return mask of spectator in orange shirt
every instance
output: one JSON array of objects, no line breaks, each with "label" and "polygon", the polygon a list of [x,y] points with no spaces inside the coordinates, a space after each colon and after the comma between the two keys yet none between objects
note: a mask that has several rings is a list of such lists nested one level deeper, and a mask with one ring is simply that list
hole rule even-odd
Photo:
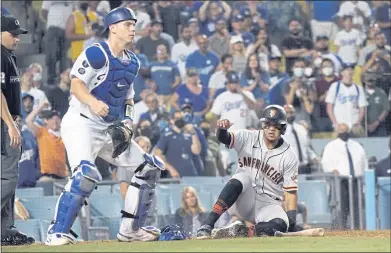
[{"label": "spectator in orange shirt", "polygon": [[[68,180],[68,169],[66,163],[66,151],[60,133],[61,118],[58,112],[54,110],[43,110],[49,107],[48,101],[43,101],[27,116],[26,123],[31,132],[35,135],[38,145],[41,170],[42,177],[38,181],[53,181],[65,185]],[[38,115],[39,114],[44,123],[44,126],[40,126],[33,122]]]}]

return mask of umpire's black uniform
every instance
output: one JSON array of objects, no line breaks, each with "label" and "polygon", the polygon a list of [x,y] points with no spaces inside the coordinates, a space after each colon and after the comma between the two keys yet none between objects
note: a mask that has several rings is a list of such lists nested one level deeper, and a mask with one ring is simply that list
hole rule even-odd
[{"label": "umpire's black uniform", "polygon": [[[14,205],[15,191],[18,179],[18,164],[21,153],[21,147],[13,147],[10,145],[11,141],[8,131],[8,127],[2,119],[6,116],[2,115],[1,126],[1,160],[2,164],[1,171],[1,233],[2,245],[19,245],[33,242],[33,238],[28,238],[13,228],[14,222]],[[27,31],[20,28],[19,22],[16,18],[9,16],[1,16],[1,30],[2,34],[1,49],[1,90],[6,100],[1,102],[2,110],[7,103],[9,112],[14,120],[21,115],[21,92],[19,71],[16,65],[16,57],[12,54],[12,50],[15,49],[18,42],[18,35],[27,33]]]}]

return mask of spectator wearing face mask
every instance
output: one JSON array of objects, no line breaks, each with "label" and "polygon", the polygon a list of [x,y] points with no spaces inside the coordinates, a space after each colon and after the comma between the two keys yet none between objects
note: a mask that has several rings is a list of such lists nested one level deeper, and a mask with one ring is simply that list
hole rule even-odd
[{"label": "spectator wearing face mask", "polygon": [[38,89],[42,89],[42,80],[43,76],[42,75],[43,69],[41,64],[37,63],[33,63],[29,65],[28,70],[33,76],[33,87]]},{"label": "spectator wearing face mask", "polygon": [[313,112],[314,107],[314,103],[316,96],[315,88],[312,86],[312,82],[309,81],[305,74],[306,62],[302,57],[294,61],[292,68],[293,75],[290,81],[286,84],[285,88],[284,93],[286,104],[291,104],[295,108],[296,114],[296,119],[298,122],[303,121],[311,128],[311,115]]},{"label": "spectator wearing face mask", "polygon": [[21,77],[21,92],[23,93],[27,93],[34,97],[34,103],[33,107],[36,108],[40,103],[44,101],[48,101],[48,100],[44,92],[41,90],[37,88],[33,87],[33,74],[30,72],[24,72]]},{"label": "spectator wearing face mask", "polygon": [[285,105],[284,108],[287,114],[287,122],[288,122],[286,131],[284,135],[284,139],[290,144],[299,161],[299,174],[311,174],[311,163],[318,160],[317,155],[312,151],[309,133],[307,129],[302,125],[296,122],[295,121],[295,108],[291,105]]},{"label": "spectator wearing face mask", "polygon": [[309,56],[312,54],[313,45],[312,40],[302,35],[302,27],[298,20],[293,19],[289,24],[290,35],[283,40],[282,43],[283,54],[285,55],[286,59],[286,64],[285,68],[287,72],[291,75],[293,74],[292,70],[292,66],[296,59]]},{"label": "spectator wearing face mask", "polygon": [[367,110],[366,115],[367,113],[367,127],[368,133],[367,133],[369,137],[375,137],[387,136],[385,120],[388,114],[390,109],[390,105],[385,92],[380,88],[376,87],[376,73],[367,73],[365,76],[365,89],[368,103]]},{"label": "spectator wearing face mask", "polygon": [[341,67],[343,63],[343,60],[338,55],[334,53],[329,51],[329,37],[325,35],[318,35],[316,38],[315,47],[315,51],[313,55],[312,56],[312,60],[314,64],[315,67],[319,69],[321,67],[322,61],[322,60],[326,59],[330,59],[334,66],[334,70],[336,74],[340,73]]},{"label": "spectator wearing face mask", "polygon": [[344,123],[348,126],[354,136],[361,136],[365,135],[362,125],[365,114],[365,108],[367,105],[366,96],[364,90],[359,86],[353,83],[353,65],[344,64],[342,68],[342,79],[333,83],[327,92],[325,103],[327,103],[327,113],[333,125],[333,128],[336,129],[337,125]]},{"label": "spectator wearing face mask", "polygon": [[171,122],[172,128],[164,133],[160,138],[154,149],[154,154],[160,157],[164,161],[167,171],[162,173],[162,177],[166,177],[177,178],[185,176],[200,176],[199,171],[193,161],[193,156],[197,156],[201,159],[199,156],[201,152],[201,145],[195,130],[193,124],[186,124],[183,113],[180,111],[176,111],[173,115]]},{"label": "spectator wearing face mask", "polygon": [[181,82],[180,72],[176,64],[169,59],[168,50],[165,44],[159,44],[156,50],[156,56],[157,60],[150,63],[149,68],[151,75],[151,80],[154,84],[154,90],[156,91],[160,105],[167,106],[174,92],[177,87]]},{"label": "spectator wearing face mask", "polygon": [[358,60],[358,56],[360,47],[363,41],[358,30],[353,28],[352,16],[343,16],[343,29],[336,34],[335,38],[334,43],[337,47],[337,52],[338,56],[342,59],[344,63],[349,64],[356,64]]},{"label": "spectator wearing face mask", "polygon": [[222,156],[220,150],[220,144],[217,140],[217,138],[213,133],[212,128],[211,130],[211,125],[208,121],[204,121],[200,123],[200,130],[201,128],[203,134],[207,141],[208,146],[207,153],[206,157],[204,161],[204,171],[202,175],[205,176],[225,176],[226,174],[223,163],[222,162]]},{"label": "spectator wearing face mask", "polygon": [[[349,126],[343,123],[337,125],[338,138],[327,143],[324,149],[322,159],[321,161],[324,173],[328,173],[332,172],[337,175],[346,176],[352,176],[353,180],[353,189],[357,189],[357,177],[363,176],[365,171],[368,170],[368,162],[366,153],[362,145],[358,142],[350,138],[349,130]],[[349,190],[348,179],[341,179],[341,203],[342,215],[341,224],[343,228],[347,228],[348,226],[347,222],[348,214],[354,215],[356,226],[358,223],[358,208],[363,208],[358,206],[358,194],[362,194],[362,192],[353,191],[354,196],[353,196],[356,213],[352,213],[353,210],[349,210]]]},{"label": "spectator wearing face mask", "polygon": [[147,136],[149,139],[151,148],[154,147],[160,138],[162,132],[158,126],[157,122],[153,123],[150,121],[146,119],[141,119],[138,124],[136,129],[135,134],[136,137],[143,136]]},{"label": "spectator wearing face mask", "polygon": [[50,104],[52,105],[52,108],[60,113],[60,115],[65,115],[69,107],[70,85],[71,81],[69,76],[70,74],[71,69],[66,69],[60,76],[60,82],[57,86],[53,86],[49,87],[46,91],[46,95]]},{"label": "spectator wearing face mask", "polygon": [[334,65],[331,59],[326,58],[322,62],[320,69],[320,74],[315,82],[315,86],[316,90],[317,98],[315,106],[316,108],[316,112],[313,117],[314,121],[314,131],[333,131],[332,123],[330,119],[327,114],[326,103],[325,101],[328,90],[333,83],[339,80],[339,77],[335,75]]}]

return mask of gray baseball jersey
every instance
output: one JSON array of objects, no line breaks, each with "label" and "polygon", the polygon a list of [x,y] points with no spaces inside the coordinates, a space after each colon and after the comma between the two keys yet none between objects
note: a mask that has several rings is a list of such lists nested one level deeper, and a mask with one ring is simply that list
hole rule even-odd
[{"label": "gray baseball jersey", "polygon": [[297,190],[298,186],[298,170],[299,162],[290,145],[282,139],[276,149],[268,150],[263,139],[263,131],[239,130],[235,132],[231,132],[231,142],[229,147],[235,150],[238,154],[238,170],[248,172],[251,177],[251,183],[256,193],[262,195],[266,194],[276,200],[282,200],[283,198],[284,191],[290,191]]}]

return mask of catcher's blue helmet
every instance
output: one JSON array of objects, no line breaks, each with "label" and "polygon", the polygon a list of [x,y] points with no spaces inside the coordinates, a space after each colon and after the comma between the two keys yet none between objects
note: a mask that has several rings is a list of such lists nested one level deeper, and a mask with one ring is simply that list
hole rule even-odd
[{"label": "catcher's blue helmet", "polygon": [[112,10],[105,16],[104,21],[104,28],[105,28],[102,35],[107,35],[109,30],[109,26],[116,23],[123,21],[129,20],[133,20],[137,22],[137,19],[135,14],[133,10],[129,8],[121,7],[119,7]]},{"label": "catcher's blue helmet", "polygon": [[158,241],[163,241],[180,240],[184,240],[189,239],[185,232],[183,231],[181,226],[177,224],[173,224],[175,225],[168,225],[161,229],[161,234],[158,239]]}]

